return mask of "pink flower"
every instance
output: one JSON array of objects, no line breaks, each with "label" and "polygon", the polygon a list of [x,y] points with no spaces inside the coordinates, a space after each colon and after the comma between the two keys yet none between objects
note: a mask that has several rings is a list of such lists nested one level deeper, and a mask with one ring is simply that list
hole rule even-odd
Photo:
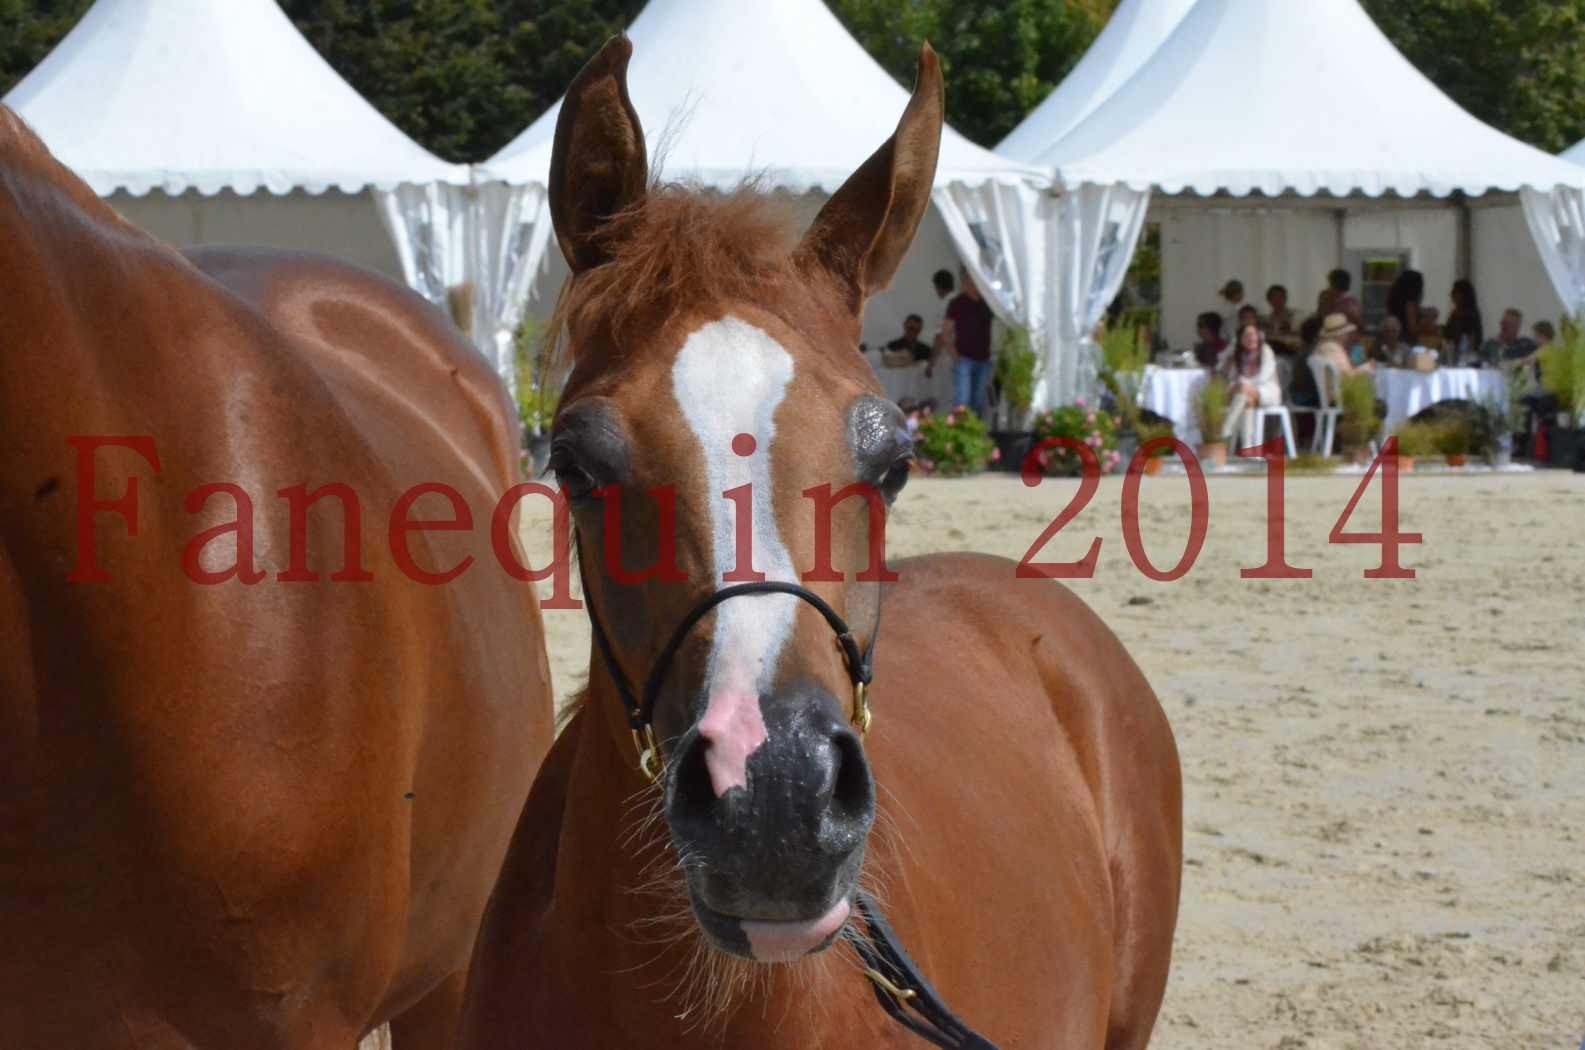
[{"label": "pink flower", "polygon": [[1096,415],[1094,411],[1090,411],[1087,415],[1086,420],[1087,424],[1094,425],[1096,422]]},{"label": "pink flower", "polygon": [[1078,397],[1075,401],[1075,406],[1082,408],[1086,407],[1087,401],[1082,397]]},{"label": "pink flower", "polygon": [[1001,453],[1000,448],[993,448],[990,458],[992,462],[998,462],[1001,458]]}]

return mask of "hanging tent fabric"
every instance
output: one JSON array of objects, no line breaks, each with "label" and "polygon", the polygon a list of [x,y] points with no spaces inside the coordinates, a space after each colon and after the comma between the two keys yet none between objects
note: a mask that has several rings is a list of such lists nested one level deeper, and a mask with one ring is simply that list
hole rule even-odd
[{"label": "hanging tent fabric", "polygon": [[[1585,195],[1569,193],[1540,194],[1525,191],[1525,215],[1538,242],[1547,241],[1558,245],[1555,253],[1543,253],[1543,259],[1549,275],[1564,302],[1578,320],[1585,314]],[[1585,140],[1560,155],[1562,159],[1585,169]]]},{"label": "hanging tent fabric", "polygon": [[[1051,311],[1054,334],[1044,368],[1061,400],[1069,400],[1092,384],[1091,333],[1120,289],[1144,225],[1150,192],[1122,186],[1087,186],[1063,195],[1056,204],[1058,236],[1051,238],[1049,247],[1068,256],[1047,261],[1056,283]],[[1192,7],[1194,0],[1123,0],[1099,36],[1064,81],[997,146],[995,151],[1014,160],[1039,165],[1046,149],[1077,126],[1139,70]]]},{"label": "hanging tent fabric", "polygon": [[[364,190],[468,183],[467,168],[442,162],[409,139],[343,80],[298,32],[273,0],[97,0],[64,40],[3,99],[41,135],[53,152],[100,194],[134,216],[181,213],[193,217],[191,229],[208,230],[207,240],[224,239],[247,224],[239,213],[252,206],[259,222],[292,228],[311,241],[317,231],[332,242],[306,245],[351,256],[391,253]],[[348,246],[333,238],[347,232],[378,239],[376,245]],[[156,197],[184,198],[161,212]]]},{"label": "hanging tent fabric", "polygon": [[[894,130],[909,95],[853,40],[820,0],[651,0],[628,29],[635,50],[629,73],[630,93],[665,177],[729,191],[753,174],[765,188],[796,195],[825,195],[833,192]],[[957,251],[1003,322],[1044,330],[1048,175],[981,149],[949,128],[944,133],[933,202]],[[475,172],[480,230],[489,230],[494,247],[476,257],[475,283],[481,328],[493,328],[504,364],[512,333],[525,308],[525,293],[544,260],[551,233],[544,198],[559,102]]]},{"label": "hanging tent fabric", "polygon": [[[1327,194],[1345,211],[1355,201],[1391,194],[1404,198],[1521,192],[1544,260],[1563,252],[1556,228],[1572,220],[1585,185],[1582,170],[1501,134],[1463,111],[1402,57],[1354,0],[1311,0],[1303,4],[1273,4],[1266,0],[1199,0],[1143,66],[1069,133],[1019,158],[1051,168],[1064,194],[1099,186],[1141,195],[1132,207],[1143,212],[1149,191],[1206,198],[1305,198]],[[1082,239],[1062,239],[1065,265],[1082,267]],[[1086,214],[1073,221],[1080,228],[1119,223],[1119,217]],[[1580,305],[1579,293],[1558,288],[1572,310]]]}]

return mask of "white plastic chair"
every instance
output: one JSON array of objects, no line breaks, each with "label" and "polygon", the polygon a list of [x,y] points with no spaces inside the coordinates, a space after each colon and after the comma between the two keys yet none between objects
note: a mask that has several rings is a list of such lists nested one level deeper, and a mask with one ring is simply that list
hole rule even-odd
[{"label": "white plastic chair", "polygon": [[1341,373],[1332,362],[1312,356],[1307,361],[1315,382],[1319,407],[1292,406],[1292,412],[1314,415],[1316,420],[1310,451],[1330,457],[1334,449],[1337,423],[1341,415],[1341,407],[1333,400],[1332,391],[1341,391]]},{"label": "white plastic chair", "polygon": [[1252,407],[1247,410],[1253,415],[1256,431],[1256,445],[1264,444],[1267,419],[1275,417],[1280,420],[1287,455],[1290,460],[1297,455],[1292,419],[1288,405],[1265,407]]}]

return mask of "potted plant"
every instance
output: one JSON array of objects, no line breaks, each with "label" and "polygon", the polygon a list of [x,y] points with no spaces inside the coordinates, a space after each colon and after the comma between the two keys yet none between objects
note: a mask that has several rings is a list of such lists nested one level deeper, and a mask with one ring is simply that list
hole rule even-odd
[{"label": "potted plant", "polygon": [[1112,399],[1118,422],[1119,447],[1123,456],[1130,458],[1137,443],[1139,420],[1137,403],[1145,368],[1149,360],[1150,346],[1140,340],[1138,331],[1126,326],[1103,330],[1098,341],[1099,354],[1098,379]]},{"label": "potted plant", "polygon": [[1556,424],[1547,431],[1548,463],[1555,466],[1572,466],[1578,454],[1582,442],[1580,425],[1585,414],[1585,334],[1576,323],[1565,321],[1561,339],[1542,349],[1539,355],[1541,385],[1557,398]]},{"label": "potted plant", "polygon": [[540,324],[536,318],[526,315],[514,335],[514,364],[517,408],[522,430],[524,449],[524,471],[529,476],[535,476],[543,471],[549,457],[550,437],[548,432],[559,401],[560,384],[545,366],[544,348],[539,346]]},{"label": "potted plant", "polygon": [[[1163,437],[1170,438],[1174,436],[1174,429],[1169,421],[1158,423],[1142,423],[1138,431],[1139,447],[1142,451],[1152,441]],[[1144,474],[1153,475],[1158,473],[1165,458],[1173,453],[1173,448],[1168,442],[1150,450],[1144,463]]]},{"label": "potted plant", "polygon": [[1507,398],[1492,397],[1479,407],[1471,423],[1472,452],[1484,456],[1489,464],[1499,469],[1511,465],[1513,446],[1513,436],[1521,417],[1520,394],[1521,386],[1510,377]]},{"label": "potted plant", "polygon": [[1337,436],[1343,450],[1356,462],[1368,462],[1370,445],[1380,429],[1382,420],[1378,412],[1373,378],[1367,374],[1356,374],[1342,378],[1338,402],[1341,412],[1337,428]]},{"label": "potted plant", "polygon": [[1414,471],[1416,460],[1437,453],[1440,433],[1442,425],[1430,422],[1409,422],[1400,427],[1396,433],[1398,454],[1398,466],[1401,473]]},{"label": "potted plant", "polygon": [[1449,467],[1464,467],[1475,440],[1474,422],[1470,415],[1462,415],[1437,423],[1435,435],[1437,449],[1444,457]]},{"label": "potted plant", "polygon": [[1004,429],[991,432],[999,453],[999,462],[1003,469],[1017,470],[1032,443],[1029,418],[1039,366],[1039,360],[1029,330],[1005,326],[998,341],[995,360],[995,377],[1000,389]]},{"label": "potted plant", "polygon": [[1228,450],[1226,442],[1221,437],[1229,409],[1229,389],[1225,380],[1220,377],[1213,377],[1195,393],[1194,405],[1200,430],[1201,440],[1196,453],[1202,462],[1210,462],[1219,468],[1226,467]]},{"label": "potted plant", "polygon": [[[1034,438],[1037,443],[1053,438],[1067,438],[1089,447],[1095,454],[1102,473],[1109,473],[1117,468],[1122,459],[1118,449],[1119,421],[1116,416],[1079,398],[1074,404],[1050,410],[1038,417],[1034,425]],[[1042,451],[1040,461],[1046,474],[1054,476],[1078,476],[1082,471],[1083,462],[1080,454],[1062,445]]]},{"label": "potted plant", "polygon": [[950,413],[930,415],[920,422],[915,442],[915,454],[921,469],[941,476],[958,477],[978,474],[998,458],[998,451],[983,421],[969,409],[957,409]]}]

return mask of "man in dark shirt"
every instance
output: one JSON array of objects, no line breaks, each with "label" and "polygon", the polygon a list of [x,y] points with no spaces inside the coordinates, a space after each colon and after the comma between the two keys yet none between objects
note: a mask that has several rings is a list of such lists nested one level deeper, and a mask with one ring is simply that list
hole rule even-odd
[{"label": "man in dark shirt", "polygon": [[889,352],[907,351],[915,363],[930,361],[933,347],[919,339],[923,328],[923,321],[919,314],[911,314],[904,320],[903,335],[887,344],[885,349]]},{"label": "man in dark shirt", "polygon": [[985,397],[992,371],[991,348],[992,312],[981,296],[971,276],[964,269],[960,275],[962,292],[949,303],[946,317],[949,336],[958,356],[954,369],[954,401],[957,406],[969,408],[983,419],[986,413]]}]

